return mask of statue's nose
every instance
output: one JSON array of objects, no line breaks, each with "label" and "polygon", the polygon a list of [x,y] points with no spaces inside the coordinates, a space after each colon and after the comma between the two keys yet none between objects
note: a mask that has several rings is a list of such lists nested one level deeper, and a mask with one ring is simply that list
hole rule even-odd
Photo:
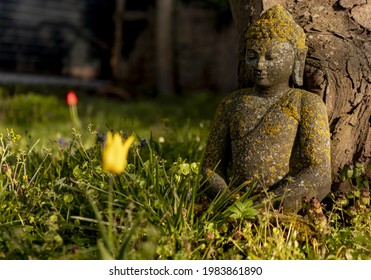
[{"label": "statue's nose", "polygon": [[265,68],[266,65],[265,64],[266,60],[265,62],[265,58],[266,57],[262,56],[258,58],[258,68]]},{"label": "statue's nose", "polygon": [[257,65],[257,69],[260,70],[265,70],[266,68],[266,61],[264,56],[262,56],[258,58]]}]

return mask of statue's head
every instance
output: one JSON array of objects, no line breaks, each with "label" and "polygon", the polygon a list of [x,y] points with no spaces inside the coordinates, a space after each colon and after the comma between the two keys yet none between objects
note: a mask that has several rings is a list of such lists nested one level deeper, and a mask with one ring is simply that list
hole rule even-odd
[{"label": "statue's head", "polygon": [[291,63],[294,65],[288,65],[293,68],[288,69],[291,73],[291,79],[293,83],[299,86],[303,84],[303,75],[304,71],[306,54],[308,49],[305,43],[306,37],[304,31],[294,20],[290,13],[281,6],[280,5],[276,5],[266,11],[262,14],[260,19],[251,24],[246,33],[246,63],[249,68],[249,59],[251,59],[251,52],[263,53],[268,52],[277,52],[274,56],[281,56],[281,60],[280,63]]}]

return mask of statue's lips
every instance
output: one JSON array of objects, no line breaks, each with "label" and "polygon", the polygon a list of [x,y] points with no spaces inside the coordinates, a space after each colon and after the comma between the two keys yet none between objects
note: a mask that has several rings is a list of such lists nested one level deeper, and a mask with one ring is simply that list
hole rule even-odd
[{"label": "statue's lips", "polygon": [[258,77],[259,76],[268,76],[268,72],[267,71],[262,69],[263,70],[258,69],[255,69],[253,72],[254,75]]},{"label": "statue's lips", "polygon": [[264,79],[268,78],[268,74],[266,73],[257,73],[255,74],[257,79]]}]

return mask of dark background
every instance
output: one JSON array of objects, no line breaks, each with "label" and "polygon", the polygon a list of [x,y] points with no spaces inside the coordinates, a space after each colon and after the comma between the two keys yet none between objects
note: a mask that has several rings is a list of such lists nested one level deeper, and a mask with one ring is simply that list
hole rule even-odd
[{"label": "dark background", "polygon": [[[125,9],[122,20],[121,72],[117,78],[112,75],[111,59],[115,31],[114,18],[116,6],[113,0],[0,0],[0,73],[51,75],[89,80],[108,80],[132,91],[157,91],[156,70],[156,17],[156,0],[125,0]],[[228,1],[208,0],[174,0],[172,43],[173,65],[174,92],[209,90],[220,92],[234,90],[237,82],[237,34],[232,22]]]}]

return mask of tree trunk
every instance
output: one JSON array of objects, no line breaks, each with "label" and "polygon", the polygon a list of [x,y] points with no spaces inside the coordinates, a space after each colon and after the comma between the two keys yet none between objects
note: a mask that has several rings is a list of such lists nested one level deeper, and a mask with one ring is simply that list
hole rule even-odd
[{"label": "tree trunk", "polygon": [[123,35],[123,19],[125,8],[126,0],[116,0],[115,12],[113,20],[115,25],[114,32],[114,37],[112,50],[111,57],[111,64],[112,74],[115,79],[119,79],[120,77],[122,61],[122,57]]},{"label": "tree trunk", "polygon": [[173,39],[173,27],[174,19],[173,21],[174,5],[174,0],[157,0],[156,9],[156,25],[155,29],[156,35],[156,64],[157,86],[159,93],[163,95],[169,95],[174,93],[174,53],[173,46],[174,48]]},{"label": "tree trunk", "polygon": [[229,0],[234,20],[240,34],[240,64],[238,72],[239,86],[243,87],[247,86],[245,77],[244,62],[244,53],[245,49],[244,34],[249,24],[258,17],[262,11],[275,4],[280,4],[289,10],[293,15],[297,23],[303,27],[307,35],[307,44],[309,49],[304,77],[304,89],[314,92],[322,96],[327,107],[331,132],[332,156],[333,190],[344,189],[339,180],[338,173],[345,165],[360,161],[367,163],[371,161],[371,43],[371,3],[364,0],[289,0],[278,1],[272,0]]}]

